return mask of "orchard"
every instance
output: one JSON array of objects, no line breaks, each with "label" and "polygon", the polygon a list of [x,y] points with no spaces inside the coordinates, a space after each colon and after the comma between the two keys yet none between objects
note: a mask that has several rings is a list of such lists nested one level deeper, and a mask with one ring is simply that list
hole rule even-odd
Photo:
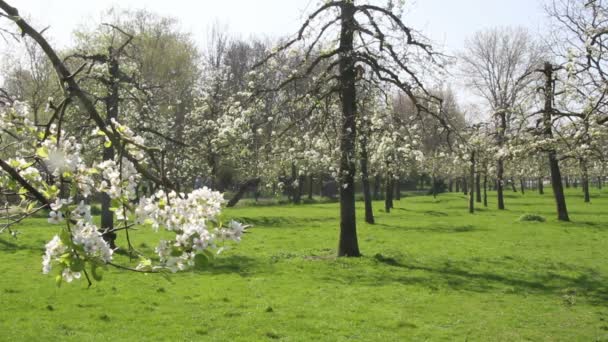
[{"label": "orchard", "polygon": [[[0,340],[81,339],[158,340],[467,340],[602,341],[608,339],[607,201],[604,187],[608,165],[608,4],[598,0],[538,0],[544,20],[538,33],[519,25],[485,26],[467,33],[457,48],[443,46],[412,25],[414,5],[407,1],[311,1],[290,32],[281,27],[277,36],[231,34],[221,23],[209,23],[203,43],[175,17],[155,8],[105,8],[100,18],[74,28],[67,43],[56,44],[53,27],[28,14],[37,8],[0,0],[0,254],[2,260]],[[65,16],[76,16],[78,9],[65,4]],[[416,16],[433,18],[438,12],[415,11]]]}]

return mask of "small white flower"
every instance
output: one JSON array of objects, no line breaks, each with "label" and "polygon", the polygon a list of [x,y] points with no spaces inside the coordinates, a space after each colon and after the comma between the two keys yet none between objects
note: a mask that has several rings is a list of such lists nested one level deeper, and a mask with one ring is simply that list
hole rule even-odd
[{"label": "small white flower", "polygon": [[62,276],[65,281],[69,283],[70,282],[71,282],[75,279],[80,279],[81,275],[81,273],[79,272],[72,272],[69,268],[65,268],[62,273]]},{"label": "small white flower", "polygon": [[48,222],[52,224],[58,224],[62,222],[63,220],[63,216],[62,212],[55,211],[51,211],[49,215]]}]

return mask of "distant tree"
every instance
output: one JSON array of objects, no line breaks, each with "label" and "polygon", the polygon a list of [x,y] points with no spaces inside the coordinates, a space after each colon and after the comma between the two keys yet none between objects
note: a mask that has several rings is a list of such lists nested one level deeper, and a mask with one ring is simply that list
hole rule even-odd
[{"label": "distant tree", "polygon": [[505,182],[505,151],[512,115],[516,107],[524,101],[530,84],[535,80],[534,70],[541,66],[545,53],[545,48],[534,39],[528,32],[523,29],[501,28],[503,29],[491,29],[474,34],[472,38],[467,40],[464,51],[460,55],[461,65],[469,86],[484,99],[492,112],[492,116],[495,121],[496,142],[499,148],[497,157],[496,172],[498,209],[505,209],[503,190]]}]

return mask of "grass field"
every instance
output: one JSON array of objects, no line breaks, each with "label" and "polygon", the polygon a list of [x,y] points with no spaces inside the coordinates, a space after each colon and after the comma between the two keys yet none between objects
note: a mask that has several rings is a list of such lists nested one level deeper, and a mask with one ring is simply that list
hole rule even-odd
[{"label": "grass field", "polygon": [[[107,271],[104,280],[87,289],[84,281],[56,287],[53,277],[40,274],[43,245],[57,230],[42,219],[32,219],[17,228],[23,233],[15,240],[4,234],[0,239],[0,340],[13,341],[74,340],[82,341],[123,340],[127,341],[156,340],[254,341],[261,340],[312,341],[608,341],[608,194],[594,190],[591,204],[584,204],[579,190],[570,189],[567,195],[572,223],[557,223],[551,195],[507,193],[507,211],[498,212],[491,196],[490,208],[471,215],[467,213],[465,197],[459,194],[445,194],[438,197],[407,197],[396,203],[392,214],[381,213],[381,202],[375,203],[376,225],[362,224],[361,202],[359,209],[359,238],[363,258],[352,259],[334,258],[338,232],[338,204],[293,206],[240,207],[226,211],[226,215],[256,225],[240,244],[218,257],[207,269],[172,276],[172,283],[159,276]],[[136,246],[148,250],[156,237],[145,229],[136,234]],[[546,223],[517,222],[523,213],[538,213],[548,218]]]}]

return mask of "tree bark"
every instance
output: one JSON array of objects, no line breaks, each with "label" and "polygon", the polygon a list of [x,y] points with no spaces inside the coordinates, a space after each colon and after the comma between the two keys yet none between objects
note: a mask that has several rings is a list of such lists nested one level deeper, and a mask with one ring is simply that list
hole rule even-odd
[{"label": "tree bark", "polygon": [[341,52],[339,64],[341,101],[342,105],[342,120],[340,150],[341,154],[340,167],[340,233],[338,249],[338,256],[358,257],[360,254],[357,237],[355,205],[355,189],[354,178],[356,170],[355,160],[356,122],[357,101],[356,94],[356,78],[355,61],[353,51],[355,24],[355,6],[353,2],[343,2],[341,6],[341,25],[340,44],[339,48]]},{"label": "tree bark", "polygon": [[401,179],[399,178],[394,181],[395,195],[395,200],[400,201],[401,199]]},{"label": "tree bark", "polygon": [[[106,110],[106,124],[110,125],[112,120],[118,119],[119,107],[119,85],[118,81],[119,77],[119,64],[112,54],[112,50],[110,47],[109,55],[108,72],[110,76],[109,83],[108,95],[105,100]],[[114,228],[114,214],[111,210],[112,205],[110,197],[105,193],[101,193],[101,225],[102,237],[113,250],[117,247],[115,243],[117,235],[113,230]],[[104,147],[103,154],[103,161],[114,160],[115,154],[114,146],[112,145],[109,147]]]},{"label": "tree bark", "polygon": [[[558,220],[563,221],[569,221],[569,218],[564,193],[562,182],[562,178],[557,157],[556,149],[549,149],[548,154],[553,191],[556,204]],[[551,63],[547,62],[544,66],[545,79],[545,100],[543,117],[544,133],[546,139],[553,139],[552,125],[553,101],[553,67]]]},{"label": "tree bark", "polygon": [[488,208],[487,195],[487,174],[484,174],[483,189],[483,201],[484,207]]},{"label": "tree bark", "polygon": [[314,178],[313,174],[310,174],[309,177],[308,186],[309,184],[308,191],[308,199],[311,200],[313,199],[314,183]]},{"label": "tree bark", "polygon": [[[475,154],[474,150],[471,154],[470,161],[471,164],[470,169],[470,182],[472,187],[474,187],[475,181]],[[475,192],[473,188],[471,188],[469,192],[469,213],[473,214],[475,209],[474,206],[475,200],[474,202]]]},{"label": "tree bark", "polygon": [[254,178],[246,181],[241,184],[236,194],[228,201],[227,206],[228,207],[234,207],[240,200],[248,190],[249,189],[256,186],[261,182],[260,178]]},{"label": "tree bark", "polygon": [[385,209],[386,213],[390,213],[390,211],[393,207],[393,184],[392,177],[389,173],[386,178],[385,197]]},{"label": "tree bark", "polygon": [[375,222],[373,213],[371,192],[370,187],[368,168],[367,136],[365,134],[361,137],[360,146],[360,156],[361,178],[362,185],[364,197],[365,211],[365,221],[370,224],[374,224]]},{"label": "tree bark", "polygon": [[580,161],[581,168],[582,174],[582,183],[581,181],[582,188],[584,195],[584,202],[586,203],[590,203],[590,197],[589,180],[588,169],[587,164],[585,160],[581,158]]},{"label": "tree bark", "polygon": [[504,168],[503,160],[499,159],[497,162],[497,178],[495,181],[495,185],[497,193],[497,197],[498,207],[499,210],[503,210],[505,209],[504,198],[503,180]]},{"label": "tree bark", "polygon": [[538,183],[538,191],[540,195],[544,195],[544,189],[543,178],[541,177],[539,177],[537,181]]},{"label": "tree bark", "polygon": [[375,200],[379,200],[380,199],[381,187],[381,178],[379,174],[378,174],[373,178],[375,178],[374,185],[374,198]]},{"label": "tree bark", "polygon": [[477,203],[481,203],[482,202],[481,187],[481,176],[479,172],[478,173],[477,171],[475,180],[476,194],[476,201]]}]

